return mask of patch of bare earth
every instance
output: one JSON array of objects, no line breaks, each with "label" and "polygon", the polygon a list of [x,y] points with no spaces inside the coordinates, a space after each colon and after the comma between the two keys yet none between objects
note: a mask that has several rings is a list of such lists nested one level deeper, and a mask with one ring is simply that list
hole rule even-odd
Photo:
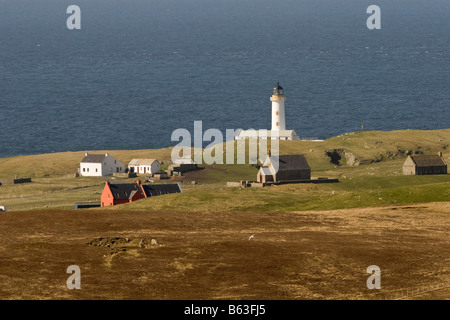
[{"label": "patch of bare earth", "polygon": [[[447,299],[450,281],[450,253],[449,224],[450,202],[371,208],[283,213],[243,213],[123,212],[91,210],[10,212],[0,214],[0,299],[9,299],[367,299],[400,298],[399,292],[408,292],[404,299]],[[71,265],[78,265],[81,270],[81,290],[68,290],[66,268]],[[381,268],[381,290],[369,290],[365,284],[369,275],[365,271],[372,264]]]}]

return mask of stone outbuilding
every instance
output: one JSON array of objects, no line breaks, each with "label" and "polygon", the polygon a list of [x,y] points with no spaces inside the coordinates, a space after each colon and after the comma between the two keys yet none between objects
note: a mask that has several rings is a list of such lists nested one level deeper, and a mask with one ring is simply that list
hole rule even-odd
[{"label": "stone outbuilding", "polygon": [[422,175],[443,174],[447,174],[447,165],[440,152],[438,155],[412,155],[408,156],[404,163],[403,168],[403,175]]},{"label": "stone outbuilding", "polygon": [[257,182],[261,183],[274,182],[285,182],[294,181],[311,180],[311,170],[309,165],[304,155],[285,155],[283,156],[279,156],[277,166],[276,158],[272,157],[268,157],[264,163],[260,168],[257,175]]}]

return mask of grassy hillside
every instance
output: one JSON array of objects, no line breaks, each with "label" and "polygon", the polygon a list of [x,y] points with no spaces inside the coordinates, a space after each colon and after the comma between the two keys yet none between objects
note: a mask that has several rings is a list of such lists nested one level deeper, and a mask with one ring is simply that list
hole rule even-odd
[{"label": "grassy hillside", "polygon": [[108,153],[126,165],[132,158],[155,158],[159,160],[169,160],[171,157],[171,148],[164,149],[146,150],[100,150],[88,151],[70,152],[54,153],[38,155],[21,156],[5,158],[0,158],[0,180],[5,179],[13,179],[16,175],[20,177],[30,177],[35,178],[42,177],[67,175],[76,173],[80,162],[83,158],[86,152],[100,154]]},{"label": "grassy hillside", "polygon": [[[159,196],[113,207],[73,210],[75,201],[98,201],[106,179],[129,180],[110,177],[73,177],[85,152],[73,152],[6,158],[0,158],[0,180],[31,176],[33,183],[0,185],[0,205],[7,205],[8,212],[0,214],[1,287],[0,298],[13,299],[397,299],[402,297],[408,299],[447,299],[449,294],[449,242],[450,174],[430,176],[402,176],[402,166],[407,154],[435,154],[440,150],[450,164],[450,129],[434,131],[357,132],[320,141],[280,141],[280,154],[304,154],[312,169],[312,177],[340,178],[338,183],[318,184],[290,184],[261,188],[226,188],[226,181],[255,180],[258,168],[254,165],[222,164],[202,165],[202,170],[187,173],[179,180],[184,193]],[[124,163],[134,158],[156,158],[161,161],[171,159],[171,148],[157,150],[107,151]],[[65,269],[74,263],[82,269],[82,290],[67,290]],[[379,265],[382,271],[382,290],[368,290],[366,285],[368,265]]]},{"label": "grassy hillside", "polygon": [[[202,165],[202,170],[188,173],[182,177],[183,194],[156,197],[121,206],[125,209],[204,211],[240,210],[275,211],[346,208],[401,203],[411,203],[437,201],[450,201],[450,175],[402,177],[402,165],[408,154],[436,154],[440,150],[450,164],[450,129],[432,131],[417,131],[409,130],[385,132],[377,131],[358,132],[345,134],[322,141],[280,141],[280,154],[304,154],[310,164],[313,177],[339,178],[340,183],[315,185],[311,184],[288,185],[259,189],[238,189],[225,187],[227,181],[256,180],[257,167],[253,165],[224,164]],[[4,158],[0,158],[0,180],[17,177],[31,177],[34,181],[30,184],[18,185],[4,185],[0,187],[0,204],[5,205],[11,210],[18,210],[52,208],[73,208],[76,201],[98,201],[106,178],[73,177],[85,152],[82,151]],[[172,148],[154,150],[88,151],[94,153],[109,153],[126,164],[133,158],[155,158],[161,161],[170,160]],[[197,185],[192,185],[190,181],[196,181]],[[248,145],[246,152],[248,158]]]}]

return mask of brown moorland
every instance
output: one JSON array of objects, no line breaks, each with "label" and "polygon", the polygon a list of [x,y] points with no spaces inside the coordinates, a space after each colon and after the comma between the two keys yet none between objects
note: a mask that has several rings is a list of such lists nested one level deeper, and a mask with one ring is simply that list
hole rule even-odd
[{"label": "brown moorland", "polygon": [[[392,299],[401,297],[411,299],[448,299],[450,295],[450,251],[449,224],[450,202],[431,203],[322,211],[282,212],[189,212],[168,212],[96,210],[45,210],[0,213],[0,299],[335,299]],[[65,284],[69,275],[65,272],[69,265],[78,265],[81,270],[81,290],[69,290]],[[369,290],[365,284],[369,275],[365,272],[369,265],[378,265],[381,270],[381,290]]]}]

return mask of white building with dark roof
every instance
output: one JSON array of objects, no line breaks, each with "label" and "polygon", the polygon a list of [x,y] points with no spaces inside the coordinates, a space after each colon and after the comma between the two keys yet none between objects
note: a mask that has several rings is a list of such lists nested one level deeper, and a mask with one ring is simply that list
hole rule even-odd
[{"label": "white building with dark roof", "polygon": [[85,153],[85,156],[80,163],[79,172],[80,176],[105,176],[112,175],[115,173],[120,173],[124,172],[125,168],[124,164],[108,154],[93,154]]},{"label": "white building with dark roof", "polygon": [[152,174],[159,173],[160,171],[160,162],[155,159],[133,159],[129,162],[128,167],[131,173],[132,172],[136,173],[137,174]]}]

